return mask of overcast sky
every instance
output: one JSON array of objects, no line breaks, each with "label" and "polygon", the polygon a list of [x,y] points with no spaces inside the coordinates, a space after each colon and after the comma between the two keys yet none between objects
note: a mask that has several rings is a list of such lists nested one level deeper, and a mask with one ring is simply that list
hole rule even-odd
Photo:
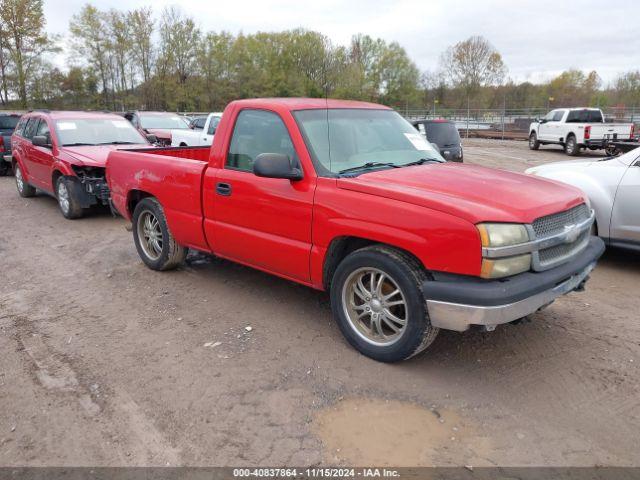
[{"label": "overcast sky", "polygon": [[[517,80],[543,81],[571,67],[586,71],[597,70],[605,83],[614,79],[619,72],[640,68],[640,32],[637,19],[640,12],[640,4],[637,0],[595,1],[538,0],[534,1],[471,0],[447,1],[421,0],[240,0],[226,1],[204,0],[93,0],[92,4],[101,9],[116,8],[130,9],[151,4],[157,17],[165,5],[179,5],[187,15],[194,17],[202,30],[239,32],[276,31],[301,27],[322,32],[338,44],[347,44],[354,33],[362,33],[400,43],[421,70],[436,70],[441,52],[449,46],[472,35],[481,35],[487,38],[503,56],[511,77]],[[45,0],[44,6],[48,31],[66,35],[70,18],[87,2],[83,0]]]}]

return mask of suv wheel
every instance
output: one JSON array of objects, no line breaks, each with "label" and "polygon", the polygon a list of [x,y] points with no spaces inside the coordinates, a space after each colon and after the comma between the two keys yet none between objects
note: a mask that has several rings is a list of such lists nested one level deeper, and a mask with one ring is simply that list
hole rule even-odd
[{"label": "suv wheel", "polygon": [[426,273],[418,262],[405,253],[389,247],[378,245],[357,250],[346,257],[337,268],[331,284],[331,301],[333,313],[343,334],[350,344],[363,354],[378,361],[393,362],[407,359],[426,349],[437,336],[439,329],[431,326],[421,288],[422,283],[426,278]]},{"label": "suv wheel", "polygon": [[176,242],[168,228],[163,210],[159,202],[153,198],[145,198],[136,205],[132,219],[134,242],[139,255],[146,265],[153,270],[169,270],[177,267],[186,259],[187,249]]},{"label": "suv wheel", "polygon": [[56,196],[60,210],[64,217],[68,219],[76,219],[82,217],[83,213],[83,209],[80,204],[75,194],[75,185],[72,179],[62,176],[56,180]]},{"label": "suv wheel", "polygon": [[23,175],[20,165],[16,163],[15,168],[15,173],[16,185],[18,192],[21,197],[26,198],[35,196],[36,192],[35,188],[28,184]]}]

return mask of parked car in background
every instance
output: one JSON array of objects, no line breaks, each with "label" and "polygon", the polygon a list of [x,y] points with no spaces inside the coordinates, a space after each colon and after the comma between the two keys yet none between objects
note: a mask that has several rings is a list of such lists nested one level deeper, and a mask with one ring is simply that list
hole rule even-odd
[{"label": "parked car in background", "polygon": [[551,111],[543,118],[531,123],[529,130],[529,149],[538,150],[541,145],[554,144],[563,146],[566,154],[572,156],[579,155],[581,149],[587,148],[591,150],[606,149],[608,139],[632,139],[634,135],[634,123],[606,123],[604,115],[600,109],[590,108],[565,108]]},{"label": "parked car in background", "polygon": [[194,117],[190,118],[188,125],[190,129],[195,130],[201,130],[203,129],[207,119],[207,116],[196,116],[198,117]]},{"label": "parked car in background", "polygon": [[477,324],[489,330],[533,313],[561,296],[583,286],[605,246],[601,239],[588,235],[594,218],[581,190],[537,177],[444,161],[419,132],[396,112],[381,105],[337,100],[291,98],[238,100],[227,105],[211,147],[163,148],[146,151],[113,151],[107,159],[107,177],[114,207],[133,224],[133,239],[142,261],[154,271],[175,268],[185,259],[188,248],[209,252],[317,289],[329,291],[334,317],[347,340],[362,353],[385,363],[406,359],[429,347],[441,328],[462,331]]},{"label": "parked car in background", "polygon": [[37,188],[56,197],[62,214],[69,219],[82,217],[85,209],[97,204],[107,205],[109,201],[109,192],[105,179],[105,164],[108,153],[124,144],[129,148],[151,146],[146,138],[121,116],[106,113],[33,111],[23,116],[15,129],[12,139],[12,161],[18,192],[22,197],[34,196]]},{"label": "parked car in background", "polygon": [[578,187],[586,193],[589,198],[596,217],[594,233],[603,238],[608,245],[640,250],[640,147],[618,157],[597,160],[560,162],[542,165],[528,169],[526,173],[555,180]]},{"label": "parked car in background", "polygon": [[413,121],[413,126],[431,143],[437,146],[443,158],[450,161],[463,162],[463,150],[460,135],[455,123],[445,119],[435,119],[433,120],[423,120]]},{"label": "parked car in background", "polygon": [[11,174],[11,136],[20,119],[20,114],[14,113],[8,113],[0,112],[0,176]]},{"label": "parked car in background", "polygon": [[177,130],[188,130],[189,126],[188,121],[176,113],[166,112],[128,111],[123,116],[136,128],[142,133],[146,135],[151,134],[156,136],[158,145],[169,146],[171,143],[172,131]]},{"label": "parked car in background", "polygon": [[177,130],[172,132],[172,137],[171,146],[198,146],[211,145],[218,125],[219,124],[222,113],[218,112],[209,114],[205,119],[202,131],[193,129],[189,130]]}]

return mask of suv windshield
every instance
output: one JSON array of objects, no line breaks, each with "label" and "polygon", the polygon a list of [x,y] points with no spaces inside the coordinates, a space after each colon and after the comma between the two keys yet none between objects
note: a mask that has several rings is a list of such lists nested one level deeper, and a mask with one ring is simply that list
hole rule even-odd
[{"label": "suv windshield", "polygon": [[15,129],[20,118],[20,117],[16,116],[2,115],[4,116],[0,116],[0,129],[5,130],[11,130]]},{"label": "suv windshield", "polygon": [[445,162],[444,160],[414,127],[400,116],[397,112],[390,110],[356,109],[313,109],[293,112],[302,131],[307,145],[321,174],[333,174],[355,169],[382,168],[392,168],[396,166],[404,166],[410,163],[432,160]]},{"label": "suv windshield", "polygon": [[144,129],[188,129],[188,124],[184,119],[179,116],[174,114],[158,115],[150,115],[140,114],[140,126]]},{"label": "suv windshield", "polygon": [[453,123],[447,122],[425,122],[424,125],[427,140],[436,144],[441,147],[448,147],[457,146],[460,142],[460,137],[457,128]]},{"label": "suv windshield", "polygon": [[83,119],[70,119],[58,120],[55,122],[58,139],[61,146],[82,145],[119,144],[148,144],[146,140],[126,119],[100,118],[88,118]]}]

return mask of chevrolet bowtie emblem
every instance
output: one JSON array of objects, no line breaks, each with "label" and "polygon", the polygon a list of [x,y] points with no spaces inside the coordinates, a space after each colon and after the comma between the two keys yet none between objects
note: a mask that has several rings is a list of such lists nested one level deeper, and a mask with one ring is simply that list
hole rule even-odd
[{"label": "chevrolet bowtie emblem", "polygon": [[580,233],[575,224],[570,224],[572,225],[567,225],[564,227],[565,233],[565,243],[572,243],[576,241]]}]

